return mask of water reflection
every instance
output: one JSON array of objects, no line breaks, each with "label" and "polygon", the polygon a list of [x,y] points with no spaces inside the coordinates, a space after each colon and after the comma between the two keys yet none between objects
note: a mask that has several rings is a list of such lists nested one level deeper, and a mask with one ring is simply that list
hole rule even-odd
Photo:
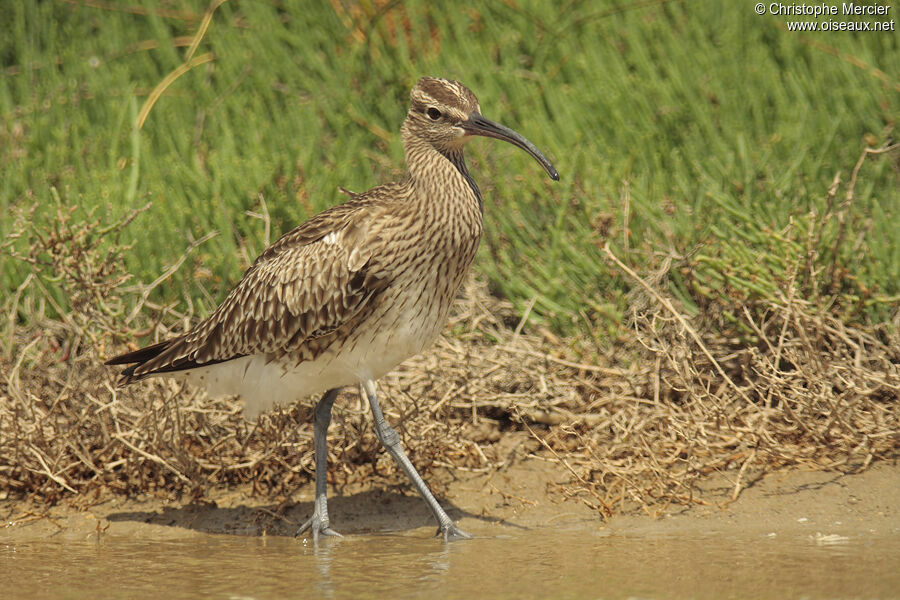
[{"label": "water reflection", "polygon": [[314,544],[313,552],[318,570],[319,579],[315,583],[318,596],[329,599],[334,597],[334,586],[331,576],[331,569],[334,551],[341,540],[338,539],[334,540],[324,540],[319,544]]},{"label": "water reflection", "polygon": [[723,535],[700,537],[632,537],[611,535],[593,525],[570,530],[542,529],[523,532],[495,529],[503,537],[493,537],[491,528],[472,540],[446,544],[430,537],[430,529],[394,535],[361,535],[321,540],[317,546],[307,539],[287,537],[198,536],[190,540],[162,541],[107,537],[98,542],[43,541],[0,545],[0,573],[15,585],[13,597],[25,599],[43,597],[91,598],[117,591],[132,596],[251,598],[259,599],[291,597],[359,598],[418,596],[452,598],[491,597],[579,597],[610,598],[627,596],[715,598],[764,597],[893,597],[900,588],[900,574],[885,566],[900,564],[900,537],[852,538],[826,543],[808,536],[739,538]]}]

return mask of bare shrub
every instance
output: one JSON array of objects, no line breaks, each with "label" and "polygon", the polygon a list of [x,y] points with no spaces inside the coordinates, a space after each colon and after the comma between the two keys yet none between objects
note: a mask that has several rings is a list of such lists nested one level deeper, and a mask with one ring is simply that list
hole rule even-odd
[{"label": "bare shrub", "polygon": [[[698,483],[714,472],[731,481],[733,501],[750,481],[776,468],[799,465],[814,469],[863,469],[874,459],[895,456],[900,442],[900,353],[896,311],[893,323],[866,325],[855,310],[834,296],[840,285],[835,279],[841,271],[841,247],[854,237],[845,222],[860,166],[868,156],[897,150],[896,146],[878,150],[866,149],[852,173],[843,204],[834,202],[841,181],[837,175],[827,194],[827,211],[792,222],[785,230],[769,231],[754,223],[740,224],[769,251],[787,257],[764,272],[755,261],[756,286],[738,276],[697,301],[702,310],[693,314],[677,300],[636,274],[606,247],[607,256],[637,285],[631,324],[644,368],[636,381],[634,398],[609,408],[602,429],[582,424],[562,426],[550,436],[558,446],[570,449],[569,462],[578,466],[578,484],[568,490],[610,513],[631,502],[642,506],[707,502]],[[696,265],[692,256],[684,270],[689,273]],[[652,280],[663,280],[668,264]],[[729,265],[738,272],[742,265]]]}]

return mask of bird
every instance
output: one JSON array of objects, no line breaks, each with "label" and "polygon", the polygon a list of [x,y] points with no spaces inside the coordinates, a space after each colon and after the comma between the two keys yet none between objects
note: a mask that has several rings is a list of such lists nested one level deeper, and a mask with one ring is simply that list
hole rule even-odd
[{"label": "bird", "polygon": [[404,452],[398,433],[385,421],[374,382],[408,358],[422,352],[434,342],[446,322],[451,306],[476,254],[483,231],[483,197],[464,160],[464,145],[477,135],[506,141],[530,154],[554,181],[560,178],[555,166],[528,139],[511,129],[484,117],[475,94],[458,81],[424,76],[411,88],[408,112],[400,130],[408,170],[400,180],[376,186],[318,214],[288,232],[263,251],[217,308],[185,333],[105,361],[107,365],[125,365],[116,384],[121,387],[152,376],[174,376],[205,388],[211,396],[241,396],[248,419],[276,405],[285,405],[322,393],[314,409],[315,499],[311,516],[300,526],[297,536],[309,530],[316,544],[321,536],[342,536],[331,527],[327,506],[327,433],[334,403],[341,388],[356,385],[372,412],[376,436],[427,503],[438,524],[437,535],[446,541],[472,537],[453,523]]}]

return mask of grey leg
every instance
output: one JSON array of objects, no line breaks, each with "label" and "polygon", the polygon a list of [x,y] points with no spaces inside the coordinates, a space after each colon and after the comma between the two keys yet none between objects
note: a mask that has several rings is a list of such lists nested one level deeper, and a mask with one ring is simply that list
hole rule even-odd
[{"label": "grey leg", "polygon": [[319,535],[324,535],[342,537],[339,533],[330,528],[327,507],[327,431],[330,424],[332,408],[340,388],[336,388],[326,392],[316,405],[314,416],[315,484],[315,496],[314,511],[311,517],[302,525],[297,533],[298,536],[310,528],[315,543],[317,543]]},{"label": "grey leg", "polygon": [[399,435],[385,420],[376,395],[375,384],[373,380],[365,380],[360,383],[360,390],[368,399],[373,416],[376,435],[379,440],[392,456],[410,480],[415,486],[419,493],[429,506],[439,524],[438,534],[446,541],[472,537],[456,526],[439,504],[404,452],[401,445]]}]

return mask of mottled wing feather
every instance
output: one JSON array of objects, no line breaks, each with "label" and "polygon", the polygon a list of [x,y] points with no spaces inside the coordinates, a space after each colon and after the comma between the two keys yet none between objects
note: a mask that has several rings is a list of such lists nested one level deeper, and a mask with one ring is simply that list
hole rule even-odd
[{"label": "mottled wing feather", "polygon": [[321,214],[281,237],[258,258],[221,305],[206,319],[186,334],[173,340],[159,355],[123,372],[123,384],[156,372],[168,372],[217,363],[252,354],[281,355],[302,349],[304,343],[334,331],[355,318],[388,283],[386,274],[373,266],[372,253],[375,245],[368,234],[374,203],[362,196]]}]

